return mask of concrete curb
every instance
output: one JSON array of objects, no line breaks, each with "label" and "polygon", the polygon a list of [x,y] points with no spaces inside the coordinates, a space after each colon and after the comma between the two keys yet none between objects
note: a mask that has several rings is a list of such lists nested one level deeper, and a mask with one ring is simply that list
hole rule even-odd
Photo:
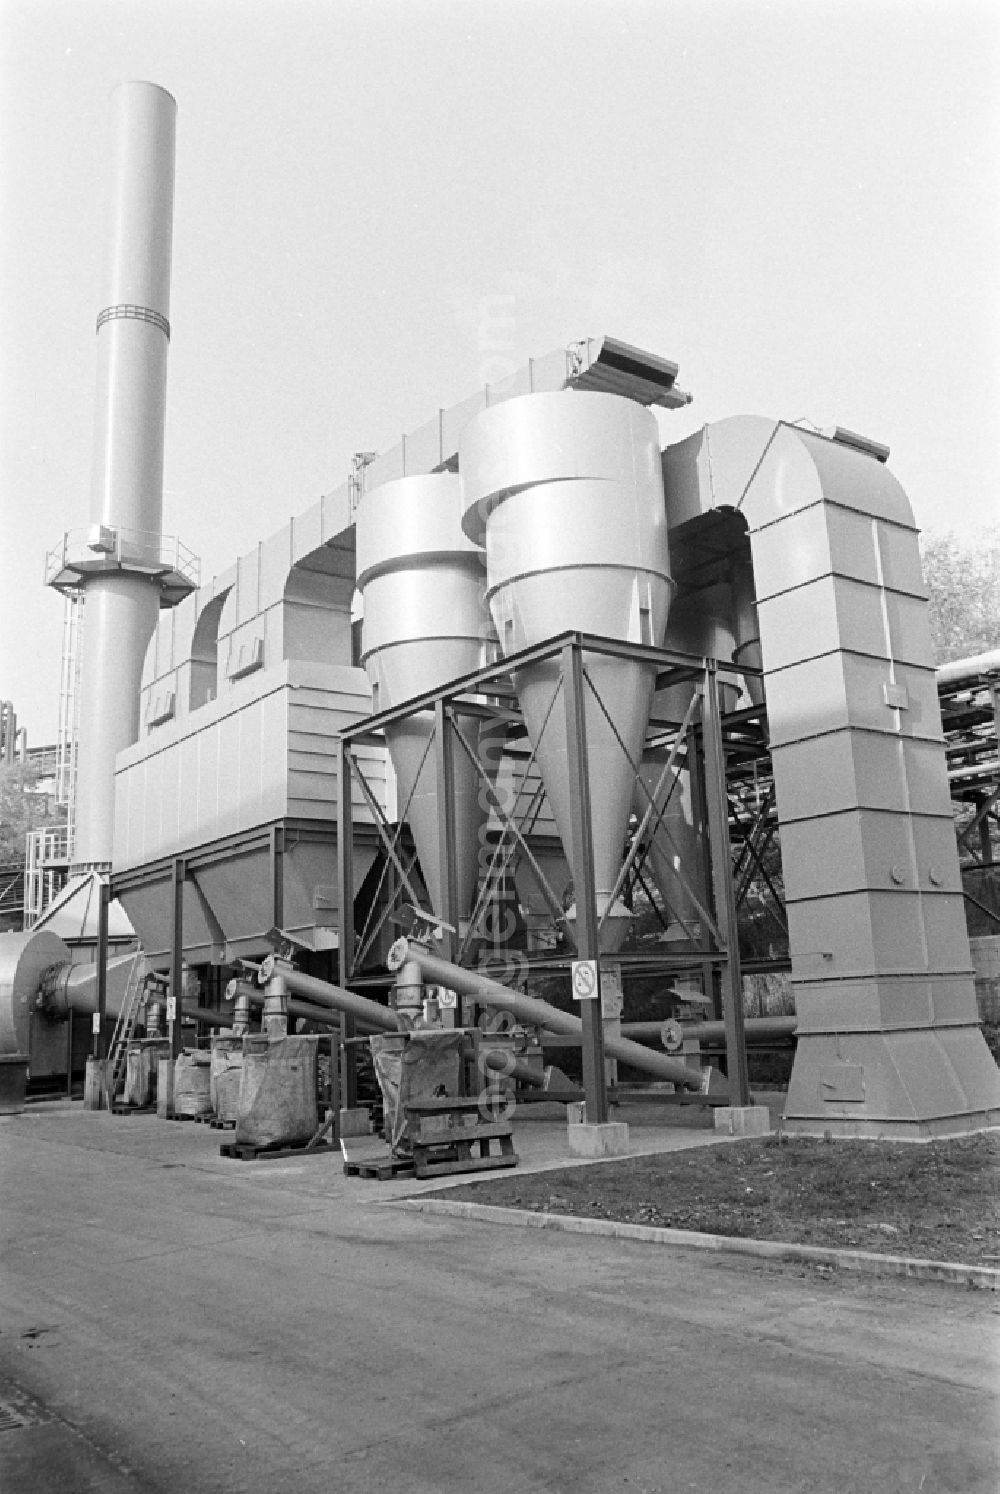
[{"label": "concrete curb", "polygon": [[1000,1269],[917,1259],[870,1252],[724,1236],[669,1228],[631,1224],[618,1221],[541,1212],[423,1196],[387,1201],[386,1206],[516,1227],[548,1229],[634,1241],[737,1254],[770,1260],[799,1261],[882,1276],[936,1281],[969,1288],[1000,1292]]}]

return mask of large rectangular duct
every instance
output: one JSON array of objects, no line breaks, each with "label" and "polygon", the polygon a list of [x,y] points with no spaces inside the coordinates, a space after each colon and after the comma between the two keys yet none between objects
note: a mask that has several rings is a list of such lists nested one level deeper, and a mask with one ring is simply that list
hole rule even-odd
[{"label": "large rectangular duct", "polygon": [[774,421],[742,417],[718,422],[664,452],[664,477],[671,528],[694,523],[711,509],[737,510],[747,520],[755,580],[798,1022],[798,1044],[785,1111],[789,1129],[847,1135],[924,1137],[973,1129],[1000,1120],[1000,1076],[979,1029],[916,529],[905,493],[876,454]]}]

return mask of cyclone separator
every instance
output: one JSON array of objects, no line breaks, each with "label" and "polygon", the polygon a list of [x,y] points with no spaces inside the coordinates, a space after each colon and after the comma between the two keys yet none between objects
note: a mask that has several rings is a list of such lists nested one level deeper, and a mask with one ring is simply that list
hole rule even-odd
[{"label": "cyclone separator", "polygon": [[[459,450],[466,534],[486,546],[488,600],[503,653],[508,656],[571,630],[622,643],[661,646],[672,594],[657,422],[651,413],[628,399],[606,394],[563,392],[517,397],[482,412],[463,431]],[[585,716],[597,910],[604,950],[618,948],[629,924],[628,910],[611,902],[627,834],[635,775],[641,759],[656,677],[655,665],[584,651]],[[580,868],[573,866],[573,804],[565,711],[552,704],[562,685],[560,660],[542,660],[516,669],[514,685],[551,808],[578,887],[583,885]]]},{"label": "cyclone separator", "polygon": [[[357,517],[357,573],[364,609],[362,661],[372,684],[374,714],[390,710],[421,694],[432,692],[491,661],[495,652],[493,633],[483,601],[484,581],[481,550],[462,533],[460,484],[454,473],[407,477],[381,485],[365,495]],[[443,905],[437,765],[440,744],[435,741],[435,712],[422,710],[385,726],[386,744],[398,783],[400,812],[409,824],[434,914],[444,920],[450,913]],[[473,902],[478,878],[480,833],[488,812],[488,796],[465,749],[454,739],[451,752],[455,836],[455,896],[459,920],[466,918]]]}]

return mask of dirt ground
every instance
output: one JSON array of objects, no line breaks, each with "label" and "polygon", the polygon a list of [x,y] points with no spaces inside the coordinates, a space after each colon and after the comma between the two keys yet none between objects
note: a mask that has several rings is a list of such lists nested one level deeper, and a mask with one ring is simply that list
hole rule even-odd
[{"label": "dirt ground", "polygon": [[778,1136],[521,1176],[514,1173],[460,1186],[446,1195],[478,1202],[726,1235],[872,1251],[923,1259],[990,1266],[1000,1265],[1000,1132],[923,1144],[835,1141]]}]

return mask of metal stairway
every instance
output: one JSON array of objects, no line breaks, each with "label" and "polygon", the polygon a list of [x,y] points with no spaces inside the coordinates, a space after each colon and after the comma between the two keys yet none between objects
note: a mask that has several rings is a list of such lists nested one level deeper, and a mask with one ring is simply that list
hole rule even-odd
[{"label": "metal stairway", "polygon": [[109,1109],[115,1102],[119,1087],[125,1078],[128,1045],[133,1036],[139,1011],[142,1005],[146,972],[145,961],[142,949],[138,948],[135,952],[129,971],[124,998],[112,1035],[105,1072],[106,1100]]}]

